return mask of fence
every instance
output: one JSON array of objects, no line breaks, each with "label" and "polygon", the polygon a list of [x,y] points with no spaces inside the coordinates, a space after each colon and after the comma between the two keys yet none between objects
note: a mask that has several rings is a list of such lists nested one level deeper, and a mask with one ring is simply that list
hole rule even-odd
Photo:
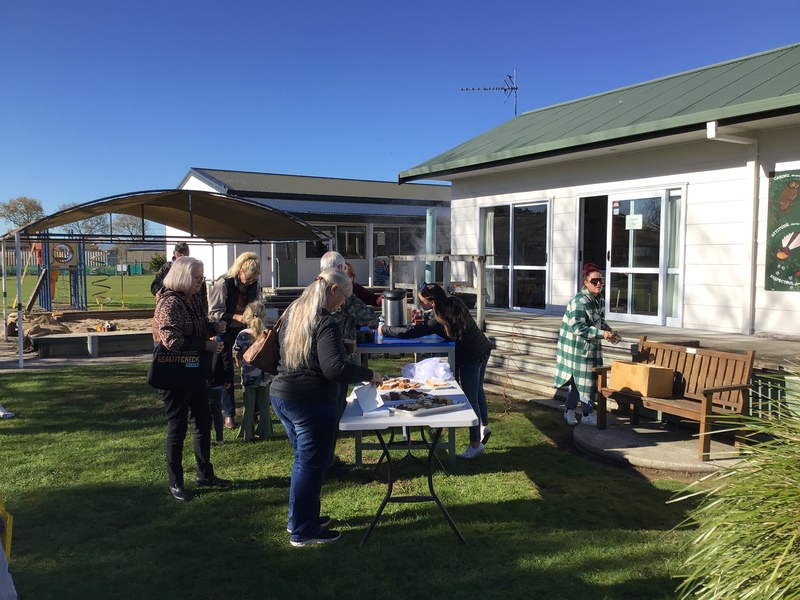
[{"label": "fence", "polygon": [[753,374],[750,398],[750,415],[758,417],[772,417],[779,418],[783,416],[793,416],[800,417],[800,375],[794,374],[788,372],[768,369],[756,369]]},{"label": "fence", "polygon": [[[101,250],[86,250],[84,254],[84,264],[89,274],[117,274],[119,265],[129,275],[140,275],[149,271],[149,262],[135,261],[118,265],[118,256]],[[20,263],[25,269],[25,274],[36,275],[38,271],[36,252],[22,251],[20,255]],[[8,275],[16,275],[16,253],[12,250],[6,250],[4,264]],[[2,273],[2,265],[0,265],[0,273]]]}]

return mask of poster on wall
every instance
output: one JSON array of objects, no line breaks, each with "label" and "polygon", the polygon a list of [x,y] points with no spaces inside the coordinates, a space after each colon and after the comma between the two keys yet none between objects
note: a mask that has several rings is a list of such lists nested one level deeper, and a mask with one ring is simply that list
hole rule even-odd
[{"label": "poster on wall", "polygon": [[765,289],[773,291],[800,291],[800,199],[797,194],[800,189],[800,170],[792,171],[775,172],[771,174],[768,201],[766,274]]}]

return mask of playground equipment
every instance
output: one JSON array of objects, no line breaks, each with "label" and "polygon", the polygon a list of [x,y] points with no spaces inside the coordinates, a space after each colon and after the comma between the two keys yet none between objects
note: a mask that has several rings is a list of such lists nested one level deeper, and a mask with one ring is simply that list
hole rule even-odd
[{"label": "playground equipment", "polygon": [[[107,275],[101,279],[92,281],[92,286],[100,289],[95,291],[92,295],[96,303],[103,308],[103,303],[101,299],[107,303],[112,301],[112,298],[102,295],[113,288],[105,283],[110,277]],[[99,274],[104,275],[100,269],[94,269],[92,274]]]},{"label": "playground equipment", "polygon": [[[61,275],[69,276],[69,305],[78,310],[88,310],[86,267],[84,260],[85,254],[85,245],[81,240],[52,242],[43,237],[42,241],[34,244],[34,252],[37,256],[39,279],[27,307],[29,311],[34,297],[38,294],[39,305],[47,311],[53,311],[57,284]],[[49,281],[49,285],[44,285],[45,281]]]}]

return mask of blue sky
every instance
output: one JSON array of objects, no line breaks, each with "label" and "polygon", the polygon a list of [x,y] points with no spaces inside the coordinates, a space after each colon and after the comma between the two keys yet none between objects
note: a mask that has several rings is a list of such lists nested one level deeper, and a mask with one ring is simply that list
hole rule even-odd
[{"label": "blue sky", "polygon": [[176,187],[191,167],[395,181],[399,173],[513,118],[513,101],[500,92],[461,92],[462,87],[501,87],[506,74],[517,71],[519,113],[798,42],[796,0],[677,0],[661,3],[630,1],[547,3],[532,0],[320,1],[267,2],[255,0],[20,1],[8,0],[0,5],[0,202],[24,195],[40,200],[49,215],[66,202],[81,203],[125,192]]}]

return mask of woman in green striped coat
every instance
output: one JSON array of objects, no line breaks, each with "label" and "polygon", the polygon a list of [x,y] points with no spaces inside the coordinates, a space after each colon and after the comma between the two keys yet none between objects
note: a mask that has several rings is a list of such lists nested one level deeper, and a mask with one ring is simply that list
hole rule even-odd
[{"label": "woman in green striped coat", "polygon": [[575,425],[579,422],[575,415],[579,399],[583,416],[581,423],[589,425],[596,425],[596,419],[591,404],[594,400],[598,378],[592,368],[603,365],[601,340],[614,338],[615,334],[605,321],[605,302],[602,293],[604,280],[597,266],[588,262],[583,269],[583,287],[568,304],[560,326],[557,350],[557,370],[553,387],[568,387],[564,417],[568,424]]}]

